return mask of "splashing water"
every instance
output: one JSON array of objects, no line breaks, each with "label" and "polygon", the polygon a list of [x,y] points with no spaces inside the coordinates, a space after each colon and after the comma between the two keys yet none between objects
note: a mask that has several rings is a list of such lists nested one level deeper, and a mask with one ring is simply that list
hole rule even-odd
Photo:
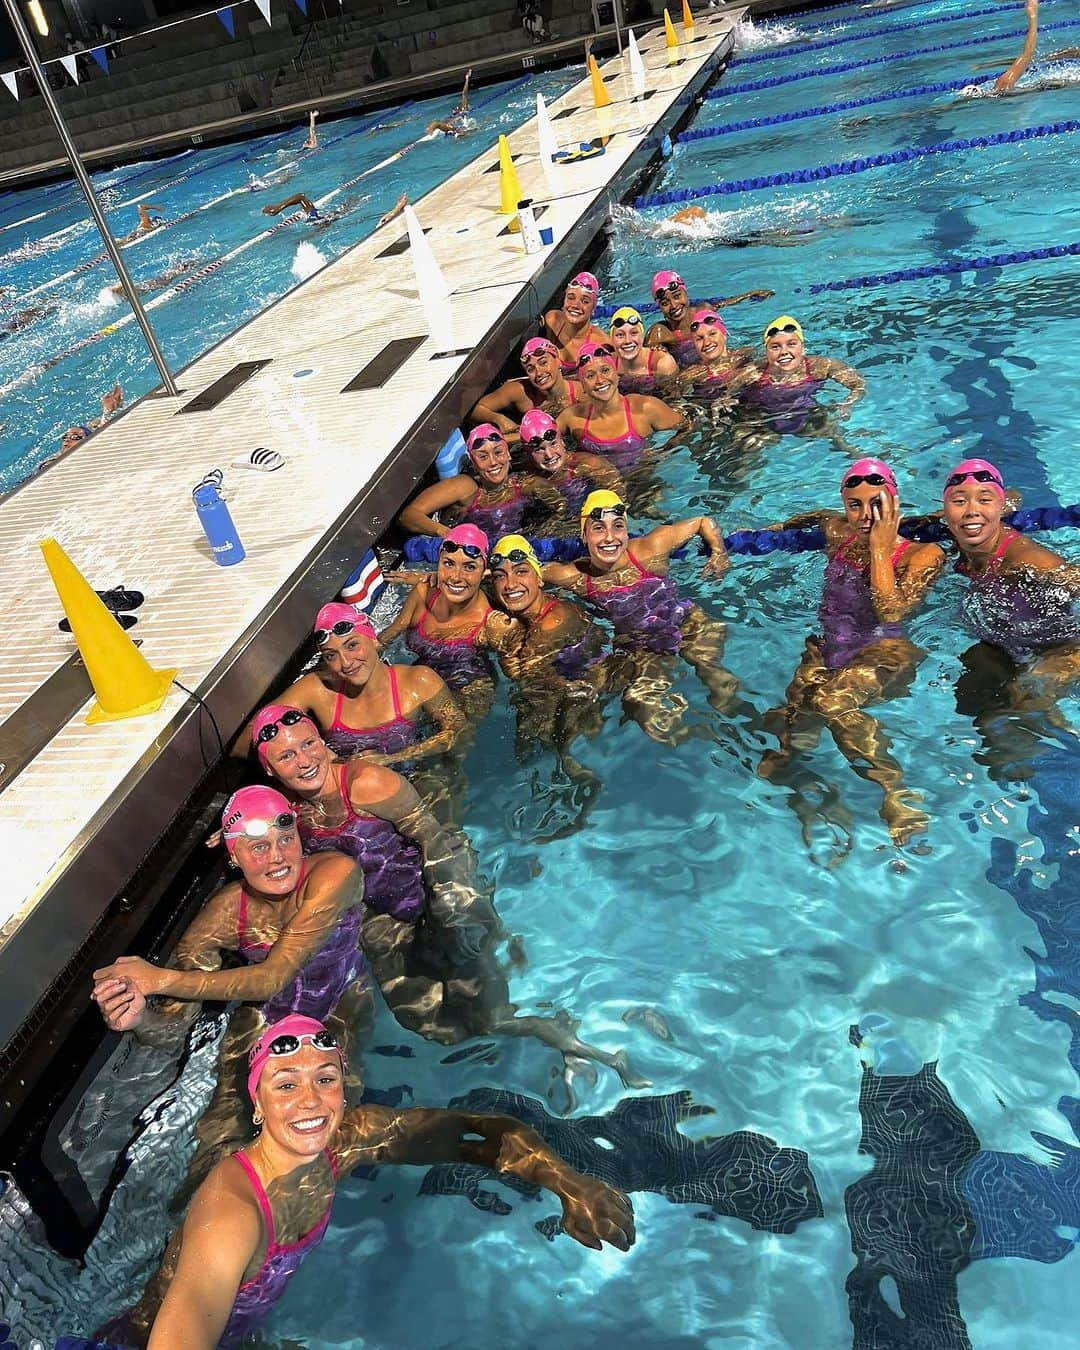
[{"label": "splashing water", "polygon": [[745,18],[738,23],[735,30],[735,48],[737,52],[764,50],[798,41],[806,41],[805,37],[794,25],[780,24],[764,24],[760,27],[755,26],[751,19]]},{"label": "splashing water", "polygon": [[328,259],[310,242],[304,241],[298,247],[291,268],[292,275],[299,281],[305,280],[326,265]]}]

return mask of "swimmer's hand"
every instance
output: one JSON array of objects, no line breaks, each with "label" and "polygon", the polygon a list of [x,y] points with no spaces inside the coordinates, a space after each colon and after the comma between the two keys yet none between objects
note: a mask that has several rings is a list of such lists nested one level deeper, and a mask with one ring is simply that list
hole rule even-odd
[{"label": "swimmer's hand", "polygon": [[633,1245],[636,1236],[632,1208],[626,1195],[610,1185],[567,1169],[565,1177],[552,1187],[563,1204],[562,1226],[565,1232],[580,1244],[595,1250],[602,1250],[604,1241],[624,1252]]},{"label": "swimmer's hand", "polygon": [[881,491],[872,504],[878,508],[873,511],[873,518],[869,533],[869,541],[872,552],[891,557],[899,545],[899,535],[898,530],[901,517],[897,498],[887,491]]},{"label": "swimmer's hand", "polygon": [[122,388],[118,382],[110,392],[103,396],[101,402],[103,418],[109,418],[123,403],[124,396]]},{"label": "swimmer's hand", "polygon": [[722,549],[712,552],[702,570],[702,577],[707,578],[720,578],[729,570],[731,563],[726,550]]},{"label": "swimmer's hand", "polygon": [[121,956],[111,965],[94,971],[95,988],[103,982],[112,980],[123,981],[130,985],[144,998],[156,994],[166,992],[165,985],[170,972],[138,957],[128,956]]},{"label": "swimmer's hand", "polygon": [[110,1030],[121,1033],[131,1030],[139,1024],[146,1010],[146,999],[137,987],[124,979],[110,979],[95,982],[92,996]]},{"label": "swimmer's hand", "polygon": [[745,292],[740,298],[748,300],[756,300],[758,301],[768,299],[774,296],[775,292],[768,289],[758,289]]}]

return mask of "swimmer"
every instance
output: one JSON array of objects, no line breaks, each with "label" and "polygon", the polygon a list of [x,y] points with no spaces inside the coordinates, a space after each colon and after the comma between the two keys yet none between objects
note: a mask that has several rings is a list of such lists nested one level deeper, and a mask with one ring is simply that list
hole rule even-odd
[{"label": "swimmer", "polygon": [[810,355],[805,352],[803,331],[798,320],[788,315],[781,315],[766,326],[764,333],[765,362],[753,368],[757,378],[742,391],[742,401],[748,407],[762,410],[762,428],[740,436],[741,443],[761,447],[786,434],[821,435],[827,423],[826,411],[817,405],[815,395],[831,380],[848,391],[848,396],[831,410],[839,419],[846,419],[865,391],[865,380],[856,369],[832,358]]},{"label": "swimmer", "polygon": [[316,127],[316,120],[319,115],[319,111],[314,109],[309,111],[309,128],[307,137],[303,144],[302,148],[306,150],[313,150],[319,148],[318,137]]},{"label": "swimmer", "polygon": [[[188,259],[174,265],[145,282],[137,283],[135,289],[138,294],[145,294],[161,289],[172,281],[195,268],[198,263],[198,259]],[[109,287],[110,293],[120,298],[124,297],[125,293],[122,284],[118,283]]]},{"label": "swimmer", "polygon": [[395,205],[382,215],[377,222],[375,228],[376,230],[391,222],[402,214],[405,208],[409,203],[408,193],[402,193]]},{"label": "swimmer", "polygon": [[263,215],[276,216],[289,207],[298,206],[302,208],[307,222],[317,222],[323,219],[314,203],[304,193],[295,193],[280,202],[267,205],[260,209]]},{"label": "swimmer", "polygon": [[565,501],[555,488],[536,475],[512,473],[510,451],[506,436],[493,424],[483,423],[471,430],[466,443],[471,467],[475,475],[457,474],[425,489],[399,514],[399,524],[410,534],[446,536],[450,527],[436,519],[436,513],[449,513],[453,524],[469,523],[478,527],[490,538],[519,529],[531,508],[561,519],[565,511]]},{"label": "swimmer", "polygon": [[[662,270],[653,275],[652,294],[664,318],[653,324],[647,333],[645,341],[647,347],[666,347],[681,368],[695,364],[701,359],[689,329],[692,311],[700,307],[691,301],[684,281],[678,273],[670,270]],[[713,309],[736,304],[749,300],[763,300],[771,297],[774,292],[766,290],[755,290],[709,302]]]},{"label": "swimmer", "polygon": [[521,427],[521,444],[538,473],[557,489],[564,499],[568,517],[576,520],[584,500],[590,491],[601,487],[622,496],[625,489],[621,476],[611,462],[599,455],[583,451],[568,452],[557,423],[549,414],[539,409],[534,409],[525,414]]},{"label": "swimmer", "polygon": [[586,342],[605,343],[608,337],[591,319],[599,298],[599,289],[596,277],[591,273],[583,271],[577,274],[566,287],[562,308],[545,312],[542,322],[542,333],[558,347],[563,376],[575,375],[581,350]]},{"label": "swimmer", "polygon": [[928,828],[930,818],[916,806],[918,796],[907,789],[883,728],[865,709],[867,705],[906,695],[923,654],[903,632],[901,622],[914,613],[943,569],[946,555],[936,544],[915,543],[899,537],[900,511],[895,476],[885,463],[868,457],[852,464],[841,481],[843,514],[826,510],[798,515],[775,528],[819,527],[825,533],[827,562],[819,614],[820,634],[807,638],[802,660],[786,692],[786,705],[767,715],[766,726],[775,727],[781,748],[765,754],[758,769],[762,777],[792,785],[792,807],[801,818],[807,843],[814,811],[800,788],[796,758],[815,746],[825,728],[857,774],[882,789],[880,815],[897,847]]},{"label": "swimmer", "polygon": [[122,388],[118,382],[108,393],[102,396],[101,403],[102,412],[100,417],[92,420],[86,424],[69,427],[61,441],[60,454],[66,454],[79,446],[95,431],[101,428],[122,405],[124,396]]},{"label": "swimmer", "polygon": [[609,342],[615,351],[620,393],[653,394],[663,385],[677,376],[679,368],[673,356],[661,347],[644,347],[644,323],[638,311],[630,306],[622,306],[612,317],[609,332]]},{"label": "swimmer", "polygon": [[[201,1145],[189,1171],[189,1187],[220,1156],[224,1141],[237,1139],[241,1103],[236,1098],[236,1068],[264,1026],[292,1012],[334,1021],[344,1045],[367,1032],[374,1012],[370,974],[359,946],[365,878],[353,860],[333,851],[304,860],[294,807],[283,795],[263,785],[239,789],[224,806],[221,833],[231,867],[241,873],[208,899],[177,944],[171,967],[127,955],[94,972],[93,998],[111,1031],[133,1031],[140,1042],[179,1048],[202,1001],[243,1002],[231,1019],[219,1052],[217,1088],[197,1132]],[[226,952],[244,963],[236,968],[221,969]],[[146,1001],[156,996],[166,1000],[155,1008]]]},{"label": "swimmer", "polygon": [[[450,752],[465,728],[465,715],[441,678],[425,666],[386,665],[380,658],[376,632],[369,619],[350,605],[334,602],[323,606],[315,619],[314,634],[320,657],[319,668],[304,675],[283,693],[279,702],[307,713],[320,727],[330,748],[344,760],[362,755],[367,762],[382,765],[410,765],[413,761]],[[244,757],[251,746],[251,722],[235,741],[232,754]],[[423,719],[434,723],[438,731],[422,738],[419,724]]]},{"label": "swimmer", "polygon": [[623,475],[639,463],[653,433],[683,427],[683,415],[660,399],[650,395],[620,394],[614,349],[605,343],[587,342],[580,349],[578,375],[583,391],[583,399],[558,417],[559,430],[574,437],[581,449],[597,454],[610,462]]},{"label": "swimmer", "polygon": [[956,570],[971,583],[963,602],[964,614],[979,643],[961,657],[966,670],[957,685],[957,710],[973,718],[986,746],[982,760],[995,778],[1014,779],[1029,776],[1028,761],[1038,750],[1050,724],[1059,730],[1069,730],[1056,702],[1080,677],[1080,624],[1075,611],[1080,588],[1080,567],[1005,525],[1001,517],[1009,506],[1001,473],[989,461],[968,458],[945,478],[944,520],[961,554]]},{"label": "swimmer", "polygon": [[265,190],[270,186],[265,180],[259,177],[254,173],[250,173],[247,182],[244,187],[244,191],[253,192]]},{"label": "swimmer", "polygon": [[588,555],[572,564],[550,563],[543,568],[544,579],[584,599],[586,606],[614,628],[616,652],[624,654],[625,683],[624,706],[650,737],[669,744],[683,738],[681,720],[687,701],[670,690],[675,656],[680,656],[692,667],[706,687],[709,704],[722,713],[729,710],[736,686],[730,674],[719,665],[726,634],[723,626],[682,595],[675,581],[668,575],[671,553],[699,537],[710,551],[702,575],[714,579],[724,575],[730,563],[717,524],[710,516],[699,516],[664,525],[634,540],[631,551],[627,507],[613,492],[596,491],[585,500],[580,516],[581,534]]},{"label": "swimmer", "polygon": [[502,431],[510,444],[518,439],[518,425],[525,414],[533,408],[541,408],[555,416],[579,400],[581,391],[577,381],[564,375],[558,347],[547,338],[533,337],[524,344],[520,355],[526,379],[511,379],[482,397],[469,413],[472,420],[491,422]]},{"label": "swimmer", "polygon": [[474,524],[460,524],[446,533],[440,543],[436,573],[415,583],[397,618],[379,636],[379,647],[384,649],[402,634],[419,663],[437,672],[472,719],[485,715],[494,697],[494,668],[491,654],[507,650],[519,640],[515,624],[490,606],[482,588],[489,552],[488,536]]},{"label": "swimmer", "polygon": [[205,1350],[250,1339],[284,1293],[289,1280],[326,1233],[337,1184],[359,1166],[443,1163],[486,1166],[526,1187],[549,1189],[561,1203],[563,1230],[581,1245],[600,1251],[605,1243],[624,1252],[635,1242],[633,1214],[625,1194],[609,1185],[573,1171],[533,1130],[512,1117],[463,1111],[367,1105],[346,1109],[347,1058],[338,1038],[316,1019],[292,1016],[268,1027],[251,1048],[246,1085],[252,1113],[247,1116],[248,1144],[219,1163],[200,1188],[136,1307],[100,1333],[130,1344]]},{"label": "swimmer", "polygon": [[128,234],[120,238],[119,243],[128,243],[158,228],[163,222],[163,217],[151,217],[150,212],[164,210],[160,205],[152,203],[139,203],[137,209],[139,218],[136,227]]},{"label": "swimmer", "polygon": [[38,302],[15,311],[7,306],[8,312],[3,322],[0,326],[0,341],[5,339],[40,319],[51,316],[59,310],[60,306],[57,302]]},{"label": "swimmer", "polygon": [[709,306],[692,310],[689,326],[690,337],[699,358],[696,363],[683,368],[679,380],[679,390],[689,398],[708,402],[719,408],[732,408],[741,389],[757,378],[758,372],[751,359],[752,353],[746,347],[728,351],[726,325],[721,317]]}]

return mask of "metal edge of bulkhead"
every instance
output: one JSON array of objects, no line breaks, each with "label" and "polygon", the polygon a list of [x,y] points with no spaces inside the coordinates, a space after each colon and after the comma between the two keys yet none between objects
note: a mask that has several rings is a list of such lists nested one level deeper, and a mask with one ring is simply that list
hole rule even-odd
[{"label": "metal edge of bulkhead", "polygon": [[[197,691],[228,742],[307,639],[311,613],[350,571],[357,557],[376,541],[431,464],[434,453],[504,365],[507,349],[561,288],[603,229],[606,199],[626,196],[661,163],[661,143],[690,120],[706,87],[721,73],[735,41],[729,32],[656,123],[590,210],[557,246],[536,281],[519,292],[462,367],[453,385],[424,409],[376,475],[347,506],[305,560],[200,685]],[[52,991],[70,965],[107,931],[110,908],[121,903],[127,912],[140,901],[126,890],[158,840],[206,783],[215,759],[205,748],[215,740],[202,706],[188,699],[64,854],[54,878],[41,892],[0,951],[0,1128],[18,1109],[49,1062],[34,1050],[48,1041],[40,1032],[50,1014]]]}]

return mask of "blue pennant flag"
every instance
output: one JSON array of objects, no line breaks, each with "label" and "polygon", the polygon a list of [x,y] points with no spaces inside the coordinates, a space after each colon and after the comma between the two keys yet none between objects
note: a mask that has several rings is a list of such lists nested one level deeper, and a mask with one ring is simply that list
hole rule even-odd
[{"label": "blue pennant flag", "polygon": [[234,19],[231,8],[217,10],[217,14],[229,34],[230,38],[235,38],[235,26]]},{"label": "blue pennant flag", "polygon": [[97,47],[90,50],[91,54],[102,70],[107,74],[109,73],[109,66],[105,47]]}]

